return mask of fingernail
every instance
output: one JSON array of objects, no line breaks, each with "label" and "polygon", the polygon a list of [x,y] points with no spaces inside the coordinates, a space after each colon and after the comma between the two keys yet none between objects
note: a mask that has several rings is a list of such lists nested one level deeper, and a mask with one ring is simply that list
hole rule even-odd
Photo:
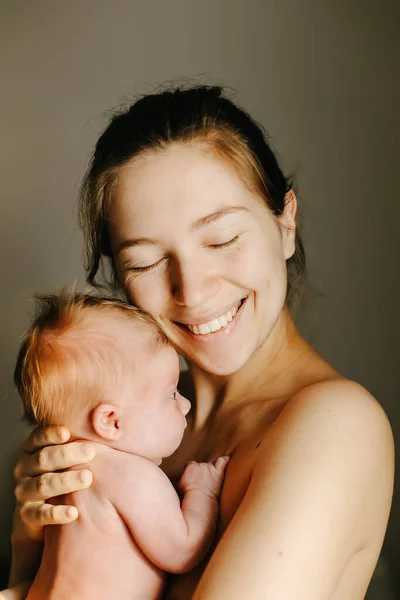
[{"label": "fingernail", "polygon": [[78,516],[78,512],[76,508],[77,507],[70,507],[66,509],[66,516],[69,518],[75,518]]}]

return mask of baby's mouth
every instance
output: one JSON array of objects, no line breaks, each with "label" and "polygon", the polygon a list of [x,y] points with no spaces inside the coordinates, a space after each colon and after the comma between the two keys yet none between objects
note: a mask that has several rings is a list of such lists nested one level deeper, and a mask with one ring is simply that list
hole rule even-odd
[{"label": "baby's mouth", "polygon": [[216,332],[227,327],[228,324],[233,321],[246,300],[247,296],[234,305],[227,311],[211,321],[197,324],[185,324],[178,322],[176,322],[179,326],[184,328],[188,331],[195,335],[205,335]]}]

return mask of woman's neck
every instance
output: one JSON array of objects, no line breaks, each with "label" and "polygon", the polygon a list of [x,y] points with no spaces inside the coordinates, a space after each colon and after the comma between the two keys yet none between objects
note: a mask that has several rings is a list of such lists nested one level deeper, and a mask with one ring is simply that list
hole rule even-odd
[{"label": "woman's neck", "polygon": [[234,408],[245,402],[261,398],[274,400],[286,396],[295,386],[307,354],[315,352],[300,335],[287,308],[285,308],[266,341],[251,357],[240,370],[227,376],[218,376],[205,372],[194,364],[189,365],[195,388],[196,396],[195,427],[201,429],[211,414],[223,408]]}]

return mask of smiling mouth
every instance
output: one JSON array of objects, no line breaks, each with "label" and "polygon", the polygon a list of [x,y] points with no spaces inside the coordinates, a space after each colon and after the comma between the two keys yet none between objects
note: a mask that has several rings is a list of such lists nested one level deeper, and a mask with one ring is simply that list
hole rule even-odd
[{"label": "smiling mouth", "polygon": [[248,296],[242,299],[230,309],[230,310],[216,318],[211,321],[203,323],[197,324],[183,324],[176,321],[177,325],[178,325],[191,333],[195,335],[205,335],[216,332],[228,326],[235,318]]}]

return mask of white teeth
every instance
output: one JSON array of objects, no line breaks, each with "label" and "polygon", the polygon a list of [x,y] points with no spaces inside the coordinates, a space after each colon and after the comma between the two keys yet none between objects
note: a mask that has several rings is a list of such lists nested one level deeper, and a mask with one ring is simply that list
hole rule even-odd
[{"label": "white teeth", "polygon": [[215,320],[211,321],[208,325],[212,333],[213,332],[218,331],[220,328],[221,330],[222,325],[219,320],[220,319],[213,319]]},{"label": "white teeth", "polygon": [[210,329],[208,324],[200,324],[198,325],[199,333],[202,334],[207,334],[211,332],[211,329]]},{"label": "white teeth", "polygon": [[224,314],[218,317],[207,323],[198,324],[194,325],[187,325],[188,329],[193,333],[197,335],[203,335],[220,330],[220,329],[226,327],[230,323],[237,312],[240,304],[239,302],[238,305],[232,308]]},{"label": "white teeth", "polygon": [[222,327],[224,327],[228,324],[228,320],[227,316],[223,315],[220,318],[219,316],[219,321]]}]

